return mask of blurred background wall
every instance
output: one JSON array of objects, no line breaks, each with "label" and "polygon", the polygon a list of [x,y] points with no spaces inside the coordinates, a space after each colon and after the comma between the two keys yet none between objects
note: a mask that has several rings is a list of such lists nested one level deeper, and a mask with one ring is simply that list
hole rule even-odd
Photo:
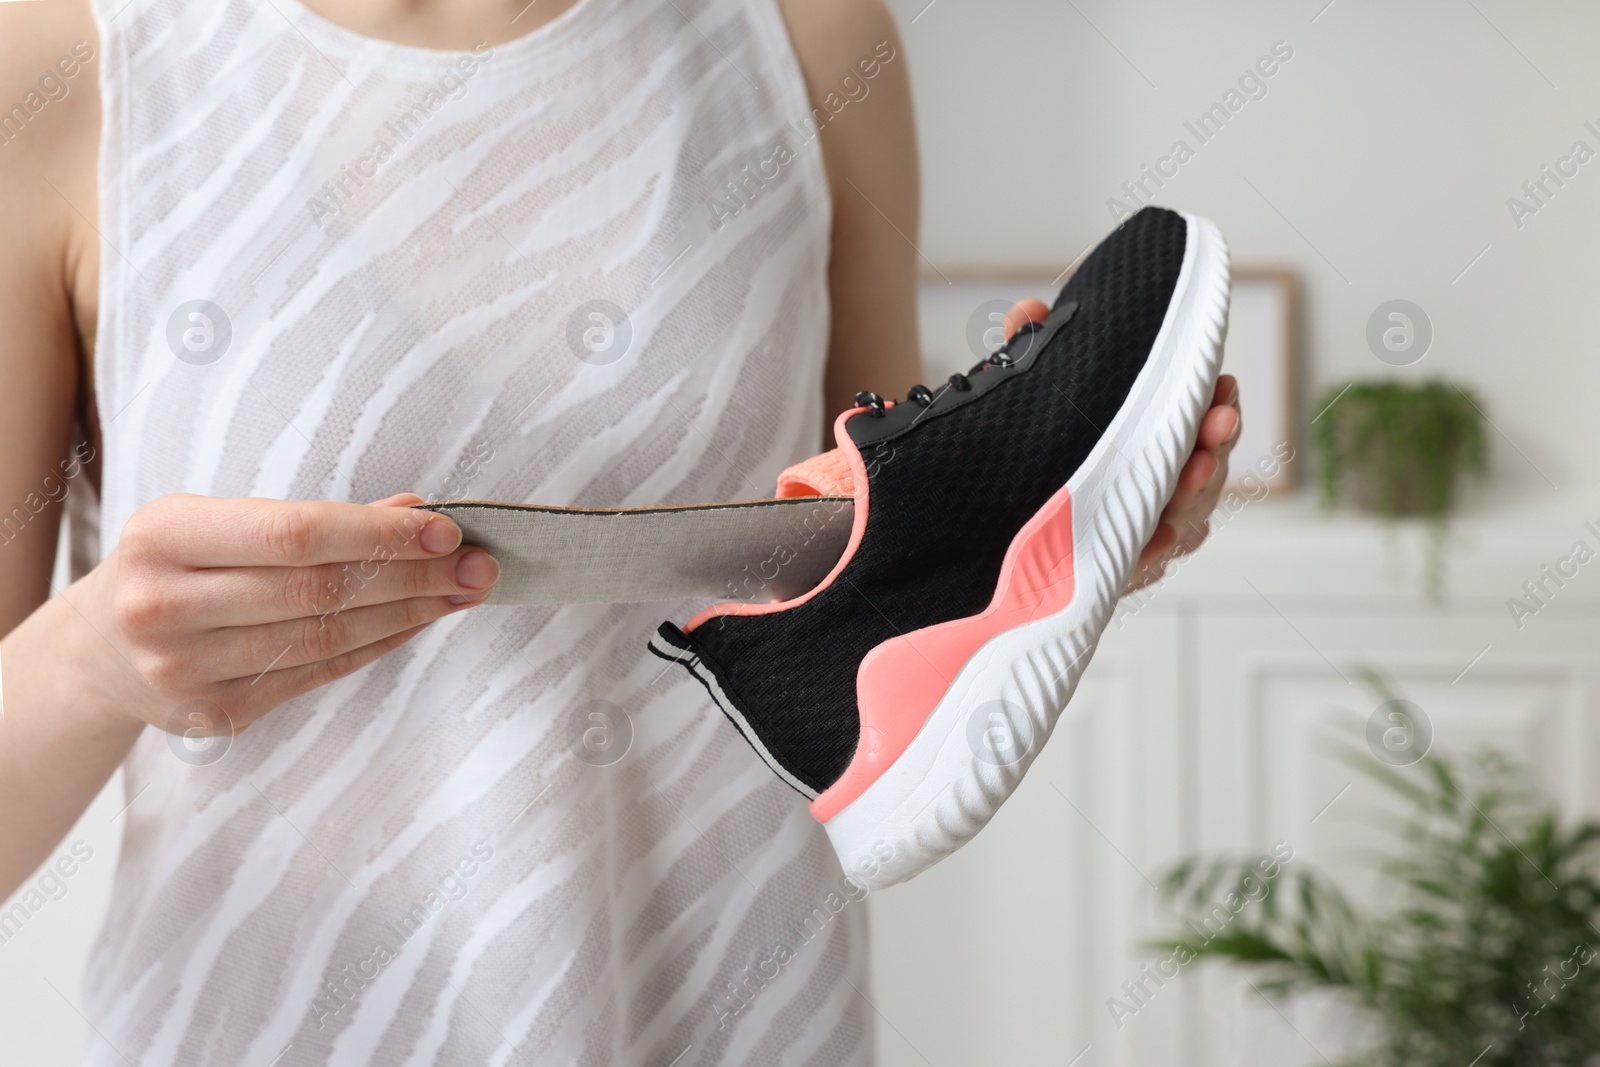
[{"label": "blurred background wall", "polygon": [[[1386,299],[1406,298],[1426,309],[1437,331],[1433,351],[1407,374],[1448,374],[1480,388],[1496,425],[1560,487],[1573,488],[1595,476],[1592,405],[1600,379],[1590,307],[1600,276],[1600,165],[1588,164],[1518,229],[1505,202],[1581,138],[1599,148],[1600,75],[1591,53],[1600,36],[1600,12],[1576,3],[1517,5],[1498,0],[1415,0],[1401,5],[1352,0],[1109,3],[1102,0],[891,1],[904,35],[922,139],[924,198],[922,251],[934,265],[1067,262],[1113,223],[1105,202],[1183,138],[1197,151],[1157,195],[1157,202],[1207,216],[1220,224],[1238,262],[1287,264],[1301,274],[1305,300],[1305,352],[1311,385],[1383,371],[1363,342],[1367,315]],[[1280,40],[1294,53],[1212,141],[1201,146],[1187,128]],[[1511,448],[1500,448],[1501,490],[1543,481]]]},{"label": "blurred background wall", "polygon": [[[1150,883],[1165,863],[1196,848],[1261,848],[1286,840],[1300,857],[1336,864],[1355,834],[1338,816],[1362,795],[1317,757],[1309,739],[1328,715],[1368,716],[1373,702],[1342,673],[1353,660],[1376,661],[1431,710],[1441,745],[1494,739],[1546,770],[1550,789],[1572,808],[1595,807],[1592,651],[1600,632],[1593,577],[1580,578],[1524,629],[1508,622],[1505,600],[1597,518],[1595,295],[1600,277],[1600,159],[1584,165],[1518,226],[1506,203],[1581,140],[1600,150],[1600,65],[1600,9],[1579,3],[1515,4],[1507,0],[1115,2],[1101,0],[892,0],[915,90],[923,160],[923,256],[934,271],[1068,264],[1114,225],[1107,203],[1183,138],[1195,151],[1155,199],[1216,220],[1240,263],[1291,267],[1301,283],[1301,413],[1318,390],[1353,378],[1446,376],[1477,390],[1493,423],[1493,479],[1455,526],[1445,601],[1420,598],[1409,558],[1415,531],[1315,511],[1300,490],[1248,506],[1198,559],[1114,626],[1068,715],[1023,788],[973,845],[917,881],[871,898],[877,968],[872,993],[884,1065],[1321,1063],[1349,1024],[1318,1005],[1274,1005],[1236,982],[1185,973],[1119,1027],[1105,1004],[1152,957],[1138,941],[1165,928]],[[122,791],[116,781],[69,837],[94,849],[67,889],[0,950],[1,1064],[73,1064],[90,1030],[35,974],[72,993],[110,892]],[[1366,320],[1379,304],[1400,297],[1423,307],[1437,334],[1426,359],[1403,370],[1380,363],[1365,343]],[[1186,129],[1279,42],[1293,54],[1205,145]]]},{"label": "blurred background wall", "polygon": [[[874,896],[875,998],[882,1062],[889,1067],[988,1063],[1077,1065],[1322,1064],[1358,1039],[1353,1016],[1336,1002],[1270,1000],[1241,978],[1196,968],[1136,1001],[1123,985],[1160,956],[1141,943],[1175,928],[1151,885],[1179,855],[1291,845],[1299,862],[1335,871],[1359,897],[1371,884],[1353,855],[1376,837],[1361,813],[1385,800],[1322,752],[1330,722],[1363,723],[1380,703],[1355,672],[1370,665],[1427,711],[1441,753],[1489,743],[1528,763],[1567,812],[1595,810],[1597,600],[1594,578],[1582,573],[1519,629],[1506,603],[1600,518],[1593,408],[1600,380],[1593,312],[1600,275],[1600,159],[1533,199],[1523,190],[1582,142],[1600,150],[1600,10],[1575,4],[1518,5],[1499,0],[1112,3],[1105,0],[895,0],[918,106],[924,191],[922,249],[930,291],[969,268],[1068,263],[1114,224],[1108,203],[1183,139],[1195,152],[1153,199],[1215,220],[1231,244],[1235,264],[1289,267],[1300,282],[1297,488],[1245,506],[1197,558],[1114,622],[1076,698],[1020,791],[975,843],[917,881]],[[1356,379],[1415,381],[1438,376],[1475,391],[1491,422],[1492,476],[1451,521],[1442,600],[1418,593],[1425,530],[1315,507],[1306,431],[1319,393]],[[1420,305],[1436,335],[1426,358],[1406,368],[1380,362],[1365,339],[1369,315],[1393,298]],[[1279,42],[1294,53],[1204,145],[1190,127]],[[1246,421],[1274,401],[1245,394]],[[1513,216],[1509,197],[1539,209]]]}]

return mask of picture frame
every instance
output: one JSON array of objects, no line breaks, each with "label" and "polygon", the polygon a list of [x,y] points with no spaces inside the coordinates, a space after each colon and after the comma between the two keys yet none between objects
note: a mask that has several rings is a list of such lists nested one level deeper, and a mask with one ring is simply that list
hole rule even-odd
[{"label": "picture frame", "polygon": [[[1230,458],[1228,486],[1251,494],[1293,488],[1301,463],[1292,462],[1301,449],[1297,404],[1299,381],[1297,278],[1290,269],[1271,265],[1235,266],[1229,330],[1224,349],[1223,372],[1234,375],[1239,382],[1244,416],[1240,437]],[[934,382],[970,368],[1001,343],[1003,314],[1014,302],[1031,296],[1050,304],[1075,265],[1063,270],[1058,266],[945,267],[924,271],[919,280],[918,313],[926,373]]]},{"label": "picture frame", "polygon": [[1243,419],[1241,434],[1230,458],[1229,485],[1253,489],[1264,484],[1270,492],[1294,487],[1304,462],[1296,462],[1302,451],[1299,420],[1298,285],[1293,271],[1283,267],[1248,265],[1234,269],[1228,334],[1224,350],[1223,372],[1234,375],[1239,382]]}]

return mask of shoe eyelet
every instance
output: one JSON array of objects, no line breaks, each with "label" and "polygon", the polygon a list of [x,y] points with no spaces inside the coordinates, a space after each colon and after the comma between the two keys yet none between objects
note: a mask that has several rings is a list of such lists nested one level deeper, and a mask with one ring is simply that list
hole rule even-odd
[{"label": "shoe eyelet", "polygon": [[856,406],[870,408],[871,417],[881,418],[886,415],[886,407],[884,399],[877,393],[869,391],[859,391],[854,398]]}]

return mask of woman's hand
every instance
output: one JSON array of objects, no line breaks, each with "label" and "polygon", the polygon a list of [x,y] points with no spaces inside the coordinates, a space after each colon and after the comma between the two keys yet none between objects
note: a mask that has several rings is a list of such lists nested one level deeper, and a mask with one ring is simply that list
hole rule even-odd
[{"label": "woman's hand", "polygon": [[1226,481],[1229,455],[1237,441],[1242,424],[1237,381],[1230,375],[1219,376],[1210,409],[1202,418],[1193,451],[1180,474],[1172,497],[1163,512],[1154,534],[1142,551],[1127,592],[1135,591],[1160,580],[1170,559],[1194,552],[1209,535],[1209,517],[1217,504]]},{"label": "woman's hand", "polygon": [[370,505],[213,498],[180,494],[159,498],[132,514],[114,551],[84,579],[73,604],[103,640],[88,643],[95,656],[91,676],[105,706],[135,720],[175,732],[208,734],[240,731],[280,704],[354,671],[397,647],[436,619],[481,603],[498,575],[498,564],[482,549],[461,547],[460,527],[444,516],[409,508],[422,498],[406,493]]},{"label": "woman's hand", "polygon": [[481,602],[498,575],[498,565],[480,549],[462,548],[460,528],[446,517],[408,508],[422,499],[409,493],[367,505],[175,496],[162,497],[133,513],[111,555],[60,595],[49,598],[0,640],[5,669],[0,708],[0,899],[10,894],[60,840],[120,764],[146,724],[189,737],[236,734],[287,700],[351,673],[397,647],[434,620]]},{"label": "woman's hand", "polygon": [[[1237,381],[1230,375],[1221,375],[1217,381],[1211,407],[1201,421],[1193,451],[1180,474],[1176,487],[1149,542],[1143,548],[1126,592],[1138,590],[1159,580],[1171,558],[1195,552],[1209,534],[1209,517],[1219,500],[1226,479],[1229,454],[1236,443],[1242,425]],[[1005,317],[1004,328],[1007,339],[1027,322],[1043,322],[1050,310],[1041,300],[1029,299],[1015,304]]]}]

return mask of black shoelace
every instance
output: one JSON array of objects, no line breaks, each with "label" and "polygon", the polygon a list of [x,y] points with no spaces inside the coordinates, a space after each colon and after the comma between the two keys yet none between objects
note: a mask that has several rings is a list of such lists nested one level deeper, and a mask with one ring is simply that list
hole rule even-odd
[{"label": "black shoelace", "polygon": [[[1002,348],[986,357],[963,374],[958,372],[950,376],[946,388],[961,392],[971,391],[972,385],[969,376],[975,375],[989,367],[1004,369],[1015,365],[1015,360],[1008,351],[1018,338],[1042,328],[1042,323],[1030,322],[1023,325]],[[869,408],[872,417],[883,417],[886,413],[887,404],[884,398],[875,392],[862,391],[855,394],[854,401],[857,406]],[[924,409],[930,407],[939,396],[923,384],[916,384],[907,393],[907,402],[914,402]]]}]

